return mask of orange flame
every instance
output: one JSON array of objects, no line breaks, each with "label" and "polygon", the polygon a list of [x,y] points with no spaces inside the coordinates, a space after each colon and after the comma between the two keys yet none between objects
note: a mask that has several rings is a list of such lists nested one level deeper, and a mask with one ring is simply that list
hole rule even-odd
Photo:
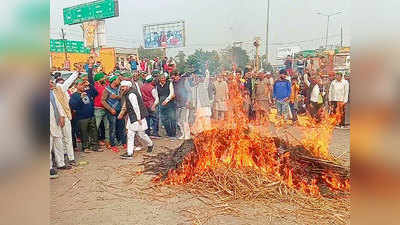
[{"label": "orange flame", "polygon": [[[338,176],[332,172],[327,172],[322,177],[306,177],[296,169],[291,167],[290,160],[290,152],[280,154],[274,140],[269,133],[266,124],[271,123],[278,127],[283,124],[288,123],[276,117],[276,112],[273,111],[260,121],[250,121],[247,115],[245,103],[245,97],[242,93],[242,88],[239,79],[233,79],[228,83],[229,91],[229,97],[227,117],[222,121],[212,121],[211,126],[207,121],[202,118],[196,118],[196,122],[192,128],[197,133],[194,139],[196,151],[188,154],[185,158],[179,169],[168,171],[167,177],[163,182],[166,184],[183,184],[194,181],[196,177],[207,171],[223,168],[246,169],[252,169],[264,175],[284,183],[289,187],[313,196],[320,196],[318,182],[323,181],[332,189],[349,191],[350,187],[349,181],[341,181]],[[331,117],[327,116],[322,122],[318,123],[312,118],[308,116],[299,116],[299,121],[296,126],[301,127],[307,130],[301,143],[315,157],[326,159],[331,159],[328,148],[333,129],[338,120],[336,116]],[[156,182],[161,181],[161,175],[152,180]],[[260,129],[253,129],[259,127],[259,123],[263,125]]]}]

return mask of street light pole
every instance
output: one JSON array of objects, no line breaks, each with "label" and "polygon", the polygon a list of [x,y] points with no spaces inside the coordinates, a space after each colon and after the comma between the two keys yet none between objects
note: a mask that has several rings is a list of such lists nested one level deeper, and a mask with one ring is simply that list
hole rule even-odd
[{"label": "street light pole", "polygon": [[343,13],[343,11],[339,11],[341,12],[337,12],[332,14],[325,14],[318,12],[316,13],[319,15],[326,16],[327,18],[327,24],[326,33],[325,48],[327,49],[328,42],[329,28],[330,17],[336,15]]},{"label": "street light pole", "polygon": [[268,57],[269,51],[268,53],[269,37],[268,39],[269,35],[269,24],[270,8],[270,0],[267,0],[267,16],[266,33],[266,46],[265,51],[266,59],[266,63],[268,63]]}]

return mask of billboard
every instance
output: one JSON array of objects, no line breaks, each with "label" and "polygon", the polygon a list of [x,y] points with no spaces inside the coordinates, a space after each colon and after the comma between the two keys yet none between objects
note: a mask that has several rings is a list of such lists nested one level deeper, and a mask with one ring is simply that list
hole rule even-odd
[{"label": "billboard", "polygon": [[118,0],[99,0],[95,1],[63,9],[64,24],[69,25],[80,23],[92,20],[96,20],[119,16]]},{"label": "billboard", "polygon": [[185,47],[185,21],[178,21],[176,22],[165,23],[159,24],[154,24],[144,25],[143,28],[144,43],[144,47],[148,49],[153,48],[172,48]]}]

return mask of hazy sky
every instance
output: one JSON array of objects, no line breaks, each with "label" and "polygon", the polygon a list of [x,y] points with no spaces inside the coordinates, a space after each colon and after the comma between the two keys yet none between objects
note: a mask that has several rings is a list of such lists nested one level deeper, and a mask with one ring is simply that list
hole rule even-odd
[{"label": "hazy sky", "polygon": [[[264,54],[265,50],[266,16],[266,0],[119,0],[119,17],[106,19],[106,44],[111,47],[136,47],[143,44],[142,24],[159,23],[180,20],[186,20],[186,47],[166,50],[169,56],[175,56],[178,50],[182,50],[187,54],[191,54],[195,49],[200,48],[208,50],[224,48],[233,41],[246,41],[251,42],[258,35],[262,41],[261,53]],[[299,46],[304,50],[316,48],[325,43],[325,37],[327,18],[316,14],[318,11],[325,14],[330,14],[339,11],[344,11],[339,15],[331,17],[329,29],[329,44],[340,43],[340,27],[343,27],[344,45],[349,45],[351,38],[350,31],[351,9],[350,0],[337,0],[333,1],[323,0],[270,0],[270,49],[269,56],[272,60],[276,55],[276,49],[280,47]],[[65,28],[67,35],[67,39],[82,40],[82,32],[79,25],[63,25],[62,8],[91,1],[89,0],[52,0],[50,8],[50,38],[60,38],[60,29]],[[243,44],[242,47],[248,50],[249,54],[254,54],[254,48],[249,44]]]}]

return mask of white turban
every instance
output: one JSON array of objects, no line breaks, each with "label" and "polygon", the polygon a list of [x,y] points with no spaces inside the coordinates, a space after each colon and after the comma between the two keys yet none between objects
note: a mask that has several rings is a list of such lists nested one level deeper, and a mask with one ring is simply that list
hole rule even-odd
[{"label": "white turban", "polygon": [[130,81],[124,80],[122,81],[121,81],[120,85],[122,86],[120,87],[125,86],[126,86],[130,88],[131,86],[132,88],[132,83]]}]

